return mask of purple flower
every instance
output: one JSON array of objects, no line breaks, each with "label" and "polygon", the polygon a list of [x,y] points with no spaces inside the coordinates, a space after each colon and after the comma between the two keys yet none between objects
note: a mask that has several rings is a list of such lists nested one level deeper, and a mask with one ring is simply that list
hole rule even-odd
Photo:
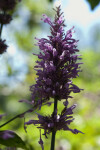
[{"label": "purple flower", "polygon": [[[17,0],[0,0],[0,9],[4,11],[6,11],[11,10],[15,7],[16,3]],[[19,2],[21,1],[19,0],[18,0]]]},{"label": "purple flower", "polygon": [[9,47],[5,44],[5,40],[1,40],[0,38],[0,54],[4,54],[2,53],[6,52],[7,47]]},{"label": "purple flower", "polygon": [[41,136],[41,128],[40,130],[40,140],[38,142],[41,146],[42,150],[44,150],[44,145],[42,144],[44,144],[42,139]]},{"label": "purple flower", "polygon": [[67,102],[68,98],[72,98],[70,95],[71,92],[75,93],[79,93],[82,89],[81,89],[72,83],[72,79],[78,77],[79,75],[78,73],[81,71],[79,65],[82,64],[76,61],[80,59],[79,55],[75,54],[75,53],[80,51],[77,48],[77,44],[78,40],[75,40],[72,36],[73,32],[73,28],[72,28],[65,33],[64,30],[64,26],[65,28],[63,13],[61,13],[60,7],[57,7],[54,21],[50,21],[52,20],[44,14],[42,20],[50,25],[51,35],[47,38],[35,39],[37,40],[37,44],[36,44],[39,48],[40,49],[40,53],[35,55],[37,55],[40,60],[38,62],[37,60],[37,65],[33,68],[37,71],[36,75],[37,74],[36,84],[31,86],[30,90],[32,94],[32,101],[34,101],[39,104],[42,105],[43,102],[47,101],[51,98],[55,98],[55,97],[59,100],[65,99]]},{"label": "purple flower", "polygon": [[9,24],[12,19],[11,15],[7,14],[0,14],[0,23],[3,24]]},{"label": "purple flower", "polygon": [[43,136],[44,134],[47,139],[47,134],[51,133],[55,128],[55,132],[59,130],[71,131],[71,132],[75,134],[82,133],[82,132],[76,129],[70,129],[69,124],[70,126],[71,121],[72,123],[74,119],[73,118],[72,113],[73,115],[73,110],[76,106],[75,103],[74,105],[68,108],[66,107],[68,106],[64,107],[64,108],[59,116],[58,114],[57,116],[57,111],[50,116],[43,116],[39,114],[38,115],[38,120],[31,120],[25,123],[25,125],[28,125],[33,124],[38,126],[36,127],[44,130],[44,133]]},{"label": "purple flower", "polygon": [[0,117],[0,121],[5,115],[7,114],[1,114]]},{"label": "purple flower", "polygon": [[9,130],[4,130],[6,131],[1,131],[0,134],[0,138],[4,139],[5,140],[9,139],[14,137],[14,132]]},{"label": "purple flower", "polygon": [[[54,21],[50,21],[52,20],[44,14],[42,20],[50,25],[51,35],[46,38],[42,38],[40,39],[36,38],[37,42],[36,46],[38,46],[40,50],[40,54],[33,54],[37,56],[38,56],[39,60],[38,59],[37,64],[34,68],[36,71],[37,78],[36,79],[36,84],[31,86],[30,89],[32,96],[32,100],[35,104],[39,105],[39,108],[44,105],[47,105],[50,98],[54,98],[54,109],[52,114],[48,116],[43,116],[39,114],[38,115],[38,119],[36,120],[30,120],[27,122],[25,122],[25,128],[26,130],[26,125],[28,125],[32,124],[38,126],[36,127],[40,129],[40,133],[42,128],[44,130],[44,134],[47,139],[48,135],[48,134],[52,133],[52,139],[51,146],[54,150],[55,135],[58,130],[61,130],[70,131],[75,134],[82,133],[82,132],[76,129],[71,129],[69,126],[74,119],[72,115],[73,113],[73,109],[77,106],[75,105],[74,105],[68,108],[68,98],[72,98],[72,96],[70,96],[71,92],[75,93],[79,93],[82,89],[80,89],[77,85],[73,84],[72,79],[78,77],[81,70],[80,69],[80,64],[82,64],[76,61],[80,59],[81,59],[78,54],[75,53],[80,51],[77,48],[77,44],[78,40],[75,40],[72,36],[73,32],[73,28],[72,28],[65,33],[64,30],[64,26],[65,28],[63,13],[61,13],[60,6],[55,9],[56,13]],[[64,108],[60,114],[57,113],[57,105],[59,99],[59,101],[64,100]],[[43,142],[41,138],[41,132],[40,134],[40,138],[39,143],[41,146],[42,150],[44,149],[43,144]]]}]

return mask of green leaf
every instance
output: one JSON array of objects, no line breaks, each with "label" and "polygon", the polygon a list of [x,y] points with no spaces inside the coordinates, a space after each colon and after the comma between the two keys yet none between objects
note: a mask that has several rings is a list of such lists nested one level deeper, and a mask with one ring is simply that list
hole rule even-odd
[{"label": "green leaf", "polygon": [[53,2],[53,0],[49,0],[49,2]]},{"label": "green leaf", "polygon": [[94,8],[100,4],[100,0],[87,0],[90,4],[92,10],[94,10]]},{"label": "green leaf", "polygon": [[27,149],[24,142],[22,140],[16,133],[10,130],[2,130],[4,131],[0,131],[0,144],[10,147],[16,147],[20,148]]}]

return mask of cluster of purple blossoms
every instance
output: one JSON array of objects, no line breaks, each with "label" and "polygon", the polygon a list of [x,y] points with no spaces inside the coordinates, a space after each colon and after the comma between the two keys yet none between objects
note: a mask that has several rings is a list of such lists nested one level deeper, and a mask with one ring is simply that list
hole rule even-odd
[{"label": "cluster of purple blossoms", "polygon": [[62,114],[58,114],[57,116],[57,111],[55,112],[50,116],[43,116],[39,114],[38,115],[38,120],[29,120],[29,121],[25,123],[25,125],[29,125],[31,124],[38,125],[38,128],[43,129],[44,129],[44,133],[43,136],[44,134],[47,139],[47,134],[51,133],[53,130],[54,128],[55,130],[55,132],[59,130],[68,130],[75,134],[80,133],[78,132],[82,133],[82,132],[76,129],[71,129],[67,126],[74,120],[73,117],[74,116],[70,116],[73,114],[73,109],[77,106],[74,104],[73,106],[69,107],[70,108],[64,107],[64,108],[61,113]]},{"label": "cluster of purple blossoms", "polygon": [[[72,36],[73,32],[73,28],[72,28],[65,33],[64,30],[64,26],[65,28],[63,13],[61,13],[61,9],[60,6],[55,9],[54,9],[56,13],[54,21],[52,22],[50,18],[45,15],[44,14],[42,19],[46,24],[47,22],[50,26],[51,35],[47,37],[49,39],[43,38],[40,39],[36,38],[37,42],[38,41],[36,45],[38,46],[41,52],[38,54],[33,54],[37,56],[38,56],[39,60],[38,59],[37,64],[34,68],[37,72],[36,84],[31,86],[30,89],[32,96],[32,100],[33,104],[37,104],[41,107],[42,105],[50,100],[50,98],[54,98],[54,101],[57,100],[57,102],[63,100],[64,108],[59,116],[57,113],[57,109],[53,112],[51,116],[44,116],[38,115],[38,120],[29,120],[31,121],[25,123],[25,125],[33,124],[39,126],[37,127],[44,130],[44,134],[47,138],[47,134],[48,134],[55,130],[55,132],[58,130],[68,130],[75,134],[80,133],[78,132],[82,133],[83,132],[76,130],[78,129],[70,129],[69,126],[72,121],[73,121],[73,116],[72,118],[73,111],[72,111],[75,107],[75,105],[72,106],[68,108],[68,98],[73,98],[70,95],[71,92],[75,93],[79,93],[82,89],[81,89],[72,82],[72,79],[78,77],[78,73],[82,70],[80,70],[80,64],[82,64],[83,63],[78,63],[77,60],[82,59],[76,53],[80,51],[77,48],[77,44],[78,40],[75,40]],[[39,143],[43,146],[43,142],[40,136],[40,140]]]},{"label": "cluster of purple blossoms", "polygon": [[73,28],[69,30],[68,30],[66,34],[64,33],[64,29],[65,25],[64,24],[64,20],[62,14],[64,13],[60,13],[60,7],[58,7],[56,11],[55,19],[52,23],[51,20],[45,15],[42,16],[44,17],[42,20],[50,25],[51,32],[51,36],[48,36],[49,39],[44,38],[38,39],[36,38],[38,41],[37,45],[41,51],[40,54],[37,54],[39,61],[37,61],[37,65],[34,67],[37,72],[36,76],[37,75],[38,76],[36,80],[36,84],[31,86],[30,88],[32,95],[32,100],[35,102],[37,102],[36,100],[38,96],[38,102],[38,103],[42,105],[43,102],[47,100],[47,101],[51,98],[55,98],[55,97],[59,100],[65,99],[67,102],[68,98],[72,98],[70,95],[71,92],[78,93],[79,93],[81,89],[72,83],[72,79],[77,77],[79,72],[81,71],[79,65],[82,63],[77,63],[77,60],[82,58],[79,58],[79,55],[75,55],[76,52],[80,52],[79,51],[77,48],[77,44],[78,40],[73,39],[72,36],[73,31],[72,33]]},{"label": "cluster of purple blossoms", "polygon": [[[3,25],[6,25],[10,23],[12,19],[11,13],[8,13],[14,9],[17,1],[21,1],[19,0],[0,0],[0,54],[2,54],[6,51],[7,47],[6,43],[5,45],[5,40],[1,40],[1,32],[2,34]],[[4,48],[5,46],[5,50]]]}]

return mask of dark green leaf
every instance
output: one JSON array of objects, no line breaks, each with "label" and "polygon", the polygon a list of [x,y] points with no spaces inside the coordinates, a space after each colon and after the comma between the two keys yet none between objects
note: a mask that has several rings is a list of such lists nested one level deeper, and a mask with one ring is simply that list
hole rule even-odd
[{"label": "dark green leaf", "polygon": [[53,0],[49,0],[49,2],[53,2]]},{"label": "dark green leaf", "polygon": [[8,130],[2,130],[4,131],[0,131],[0,144],[10,147],[17,147],[21,148],[26,149],[26,148],[25,144],[22,140],[15,132]]},{"label": "dark green leaf", "polygon": [[92,10],[94,10],[94,8],[100,4],[100,0],[87,0],[90,4]]}]

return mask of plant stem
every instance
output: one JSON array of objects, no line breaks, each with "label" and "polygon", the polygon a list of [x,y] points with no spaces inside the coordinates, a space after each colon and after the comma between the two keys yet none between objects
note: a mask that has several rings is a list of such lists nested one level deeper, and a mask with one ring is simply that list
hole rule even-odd
[{"label": "plant stem", "polygon": [[[51,147],[51,150],[54,150],[55,146],[55,140],[56,132],[54,128],[52,132]],[[53,113],[55,114],[55,112],[57,109],[57,99],[55,97],[54,104],[54,109]]]},{"label": "plant stem", "polygon": [[[1,40],[1,36],[3,28],[3,24],[1,22],[0,31],[0,38]],[[5,15],[6,13],[4,10],[3,14]]]},{"label": "plant stem", "polygon": [[2,31],[3,27],[3,24],[1,24],[0,29],[0,40],[1,38]]},{"label": "plant stem", "polygon": [[[34,106],[22,113],[17,115],[3,124],[1,126],[0,124],[0,128],[1,128],[14,120],[18,118],[20,118],[24,117],[25,114],[28,113],[32,112],[38,108],[39,106],[39,104],[37,103],[35,104],[34,105]],[[45,99],[44,104],[46,101]]]},{"label": "plant stem", "polygon": [[0,128],[1,128],[14,120],[18,118],[22,118],[26,113],[33,112],[36,108],[37,110],[38,105],[36,103],[33,107],[22,113],[17,115],[3,124],[1,126],[0,124]]}]

